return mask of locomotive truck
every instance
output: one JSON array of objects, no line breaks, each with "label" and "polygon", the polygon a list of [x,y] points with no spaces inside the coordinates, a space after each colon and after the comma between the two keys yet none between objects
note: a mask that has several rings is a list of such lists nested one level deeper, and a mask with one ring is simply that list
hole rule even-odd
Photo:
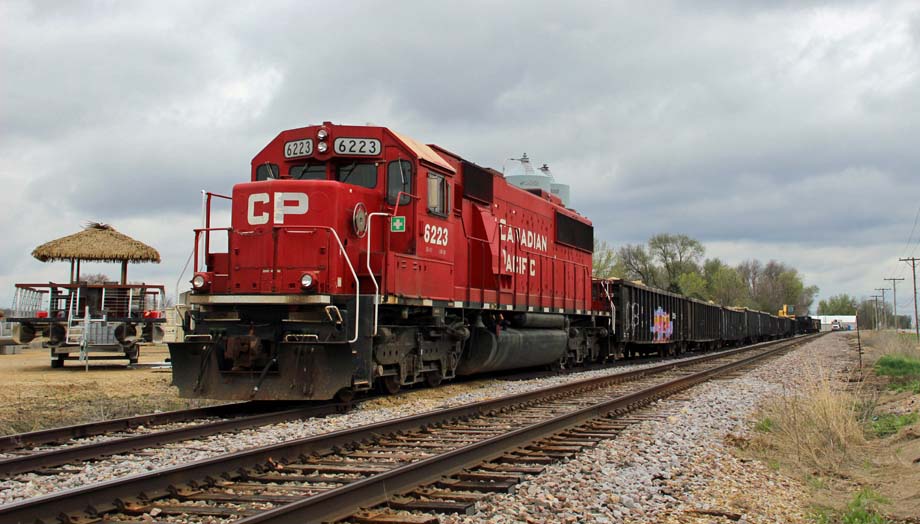
[{"label": "locomotive truck", "polygon": [[[204,227],[195,230],[195,264],[188,310],[183,318],[184,340],[169,343],[174,380],[182,396],[228,399],[297,400],[343,398],[377,387],[391,393],[413,384],[435,385],[454,376],[537,366],[565,367],[637,354],[670,354],[788,336],[795,332],[794,321],[763,313],[727,308],[621,280],[592,279],[593,226],[589,219],[563,205],[558,197],[540,188],[517,188],[500,173],[436,145],[427,145],[385,127],[323,124],[283,131],[253,158],[249,181],[234,185],[231,195],[206,194]],[[214,198],[230,199],[230,227],[211,227],[211,203]]]}]

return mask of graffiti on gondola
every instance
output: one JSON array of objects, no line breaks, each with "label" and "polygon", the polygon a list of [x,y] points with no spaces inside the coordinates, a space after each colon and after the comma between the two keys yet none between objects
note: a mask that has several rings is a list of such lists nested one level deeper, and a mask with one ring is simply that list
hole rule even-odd
[{"label": "graffiti on gondola", "polygon": [[654,321],[651,330],[654,342],[665,342],[670,341],[673,331],[673,325],[670,314],[666,312],[660,307],[655,310],[654,317]]}]

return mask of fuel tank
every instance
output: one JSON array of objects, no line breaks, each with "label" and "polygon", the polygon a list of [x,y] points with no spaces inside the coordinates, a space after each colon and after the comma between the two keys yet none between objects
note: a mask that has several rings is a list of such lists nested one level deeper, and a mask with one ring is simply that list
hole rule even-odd
[{"label": "fuel tank", "polygon": [[503,326],[496,332],[480,325],[473,328],[467,352],[463,356],[457,368],[457,375],[463,375],[545,365],[560,360],[567,349],[567,332],[559,329],[517,329]]}]

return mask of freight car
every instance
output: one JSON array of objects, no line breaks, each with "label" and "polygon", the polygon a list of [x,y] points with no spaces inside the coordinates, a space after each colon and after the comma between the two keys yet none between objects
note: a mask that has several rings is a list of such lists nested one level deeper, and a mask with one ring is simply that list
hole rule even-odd
[{"label": "freight car", "polygon": [[[343,399],[378,386],[389,393],[413,384],[435,385],[459,375],[538,366],[566,367],[636,354],[672,354],[782,336],[779,325],[760,318],[763,313],[728,309],[629,282],[592,279],[593,223],[541,188],[517,188],[500,174],[435,145],[427,145],[384,127],[324,124],[283,131],[253,158],[249,181],[235,185],[230,196],[207,193],[203,202],[204,226],[195,232],[193,289],[183,321],[184,339],[170,344],[174,380],[182,396],[228,399]],[[231,200],[230,227],[211,227],[211,201],[217,197]]]},{"label": "freight car", "polygon": [[794,318],[795,326],[795,334],[807,334],[820,332],[821,328],[821,321],[819,318],[815,318],[808,316],[797,316]]}]

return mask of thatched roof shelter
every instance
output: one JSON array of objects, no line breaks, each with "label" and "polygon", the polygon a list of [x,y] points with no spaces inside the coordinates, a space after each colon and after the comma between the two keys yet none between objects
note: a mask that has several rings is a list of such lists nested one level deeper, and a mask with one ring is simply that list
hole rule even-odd
[{"label": "thatched roof shelter", "polygon": [[127,262],[161,262],[160,255],[157,250],[115,230],[112,226],[100,223],[90,223],[80,232],[45,243],[33,249],[32,256],[43,262],[54,261],[70,261],[72,266],[75,260],[77,264],[77,280],[79,280],[79,261],[122,262],[122,283],[126,280]]}]

